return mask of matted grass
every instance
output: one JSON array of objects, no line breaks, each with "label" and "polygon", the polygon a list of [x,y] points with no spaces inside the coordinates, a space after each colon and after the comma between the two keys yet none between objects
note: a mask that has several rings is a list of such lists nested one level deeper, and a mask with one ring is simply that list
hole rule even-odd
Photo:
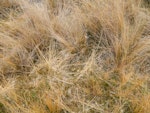
[{"label": "matted grass", "polygon": [[150,38],[150,15],[148,2],[145,2],[141,0],[62,0],[12,0],[8,1],[2,0],[0,7],[0,90],[0,113],[149,113],[150,111]]}]

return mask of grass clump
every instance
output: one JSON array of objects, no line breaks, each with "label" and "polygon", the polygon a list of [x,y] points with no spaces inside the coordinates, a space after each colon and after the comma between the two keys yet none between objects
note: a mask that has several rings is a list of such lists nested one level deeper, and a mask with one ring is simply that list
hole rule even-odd
[{"label": "grass clump", "polygon": [[65,0],[14,0],[10,1],[2,1],[0,5],[0,112],[5,113],[78,113],[150,113],[150,102],[148,101],[150,98],[150,49],[150,16],[148,4],[148,1],[140,0],[114,0],[116,1],[108,0],[69,0],[71,1]]}]

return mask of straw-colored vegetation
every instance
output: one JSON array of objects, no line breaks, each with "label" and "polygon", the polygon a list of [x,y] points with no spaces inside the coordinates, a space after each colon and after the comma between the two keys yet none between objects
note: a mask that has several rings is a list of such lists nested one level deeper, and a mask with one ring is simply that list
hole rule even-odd
[{"label": "straw-colored vegetation", "polygon": [[0,0],[0,113],[150,113],[150,31],[150,9],[149,0]]}]

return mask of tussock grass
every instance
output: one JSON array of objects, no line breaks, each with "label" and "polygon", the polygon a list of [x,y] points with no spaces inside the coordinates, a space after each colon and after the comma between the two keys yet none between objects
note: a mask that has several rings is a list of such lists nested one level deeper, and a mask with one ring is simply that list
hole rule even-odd
[{"label": "tussock grass", "polygon": [[150,17],[148,1],[136,0],[92,0],[40,0],[10,0],[12,1],[2,0],[0,7],[1,14],[0,19],[0,112],[3,113],[149,113],[150,111],[150,56]]}]

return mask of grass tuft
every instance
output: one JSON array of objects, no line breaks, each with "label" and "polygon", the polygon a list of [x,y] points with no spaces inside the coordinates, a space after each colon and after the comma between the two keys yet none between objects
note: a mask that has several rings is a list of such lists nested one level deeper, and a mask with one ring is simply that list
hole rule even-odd
[{"label": "grass tuft", "polygon": [[149,0],[76,0],[5,0],[1,0],[0,5],[0,113],[149,113],[150,111],[150,39],[150,15]]}]

